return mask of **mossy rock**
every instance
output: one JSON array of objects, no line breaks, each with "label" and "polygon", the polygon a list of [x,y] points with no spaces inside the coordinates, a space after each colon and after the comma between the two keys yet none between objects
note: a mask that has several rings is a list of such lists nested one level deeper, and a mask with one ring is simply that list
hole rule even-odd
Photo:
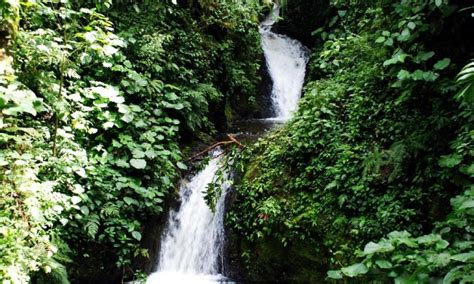
[{"label": "mossy rock", "polygon": [[242,244],[245,251],[250,252],[248,263],[251,264],[246,266],[247,275],[247,279],[254,281],[285,281],[311,283],[323,283],[326,276],[327,260],[326,253],[318,250],[317,245],[306,242],[299,242],[283,246],[283,244],[274,239],[267,239],[254,244]]},{"label": "mossy rock", "polygon": [[274,28],[278,33],[285,34],[300,41],[306,46],[311,47],[314,45],[314,40],[311,33],[320,27],[324,24],[330,12],[330,5],[329,0],[294,0],[288,1],[283,9],[281,15],[283,19],[276,24]]}]

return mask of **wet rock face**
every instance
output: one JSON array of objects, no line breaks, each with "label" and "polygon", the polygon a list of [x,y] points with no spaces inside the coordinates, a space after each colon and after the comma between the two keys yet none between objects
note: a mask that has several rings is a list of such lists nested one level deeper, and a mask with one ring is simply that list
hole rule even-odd
[{"label": "wet rock face", "polygon": [[293,0],[287,1],[287,5],[283,8],[282,13],[283,20],[275,24],[273,30],[279,33],[285,34],[302,42],[306,46],[310,48],[314,46],[314,40],[311,33],[323,25],[328,16],[330,9],[329,0]]},{"label": "wet rock face", "polygon": [[[241,281],[246,279],[246,274],[244,269],[244,265],[241,256],[241,239],[239,235],[230,228],[226,226],[225,231],[226,232],[223,253],[224,253],[222,270],[223,274],[232,279],[236,281]],[[225,204],[226,212],[230,208],[237,197],[237,194],[234,188],[231,188],[226,196]]]},{"label": "wet rock face", "polygon": [[272,101],[271,96],[272,88],[273,84],[264,59],[262,61],[263,63],[260,69],[260,74],[262,78],[261,83],[259,87],[259,95],[255,98],[258,106],[258,111],[254,114],[253,118],[262,118],[273,117],[275,116],[275,112]]},{"label": "wet rock face", "polygon": [[143,235],[142,247],[146,248],[149,253],[149,257],[138,257],[135,259],[134,266],[137,269],[139,269],[148,274],[152,273],[156,269],[159,260],[160,240],[166,221],[167,220],[163,217],[167,215],[163,213],[163,216],[156,216],[150,220],[149,224],[145,228]]},{"label": "wet rock face", "polygon": [[[147,222],[144,227],[143,237],[141,243],[142,247],[148,250],[148,257],[138,256],[133,260],[132,267],[133,269],[142,271],[147,274],[150,274],[155,271],[158,265],[161,241],[161,239],[166,223],[169,214],[164,213],[164,214],[153,216]],[[172,209],[177,208],[180,204],[179,200],[175,194],[170,194],[167,198],[165,204],[165,208],[164,212],[168,212]]]},{"label": "wet rock face", "polygon": [[[231,126],[235,121],[242,120],[260,118],[273,117],[275,114],[271,97],[272,87],[272,80],[268,72],[264,57],[262,55],[260,68],[258,72],[258,75],[261,79],[258,85],[257,92],[254,96],[255,100],[254,104],[250,103],[246,97],[239,94],[235,94],[228,98],[228,105],[232,113],[232,117],[223,114],[226,106],[220,106],[216,108],[216,112],[221,112],[222,114],[220,120],[215,120],[217,125],[222,121],[226,122],[227,126]],[[222,129],[217,129],[221,132],[226,132],[230,129],[224,128]]]}]

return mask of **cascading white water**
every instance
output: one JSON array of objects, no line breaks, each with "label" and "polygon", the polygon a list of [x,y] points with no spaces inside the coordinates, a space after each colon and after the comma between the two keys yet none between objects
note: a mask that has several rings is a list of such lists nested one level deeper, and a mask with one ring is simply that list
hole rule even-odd
[{"label": "cascading white water", "polygon": [[259,29],[262,41],[262,46],[264,53],[268,70],[273,83],[271,98],[276,116],[274,119],[278,120],[285,121],[291,118],[293,112],[297,109],[298,101],[300,99],[305,76],[306,66],[308,59],[308,53],[306,48],[298,41],[289,37],[272,32],[271,28],[279,14],[279,7],[275,7],[270,15],[261,24]]},{"label": "cascading white water", "polygon": [[[221,196],[216,205],[215,214],[211,211],[205,202],[204,195],[208,185],[214,180],[219,165],[220,157],[212,159],[206,167],[188,182],[182,182],[180,189],[181,204],[178,210],[170,212],[166,231],[162,238],[160,256],[157,272],[153,273],[147,280],[148,284],[189,283],[212,283],[219,282],[232,283],[219,273],[223,265],[223,257],[225,197],[230,185],[223,185]],[[303,85],[307,60],[307,51],[301,43],[286,36],[273,33],[270,28],[274,23],[275,14],[279,14],[276,7],[271,15],[260,25],[262,44],[269,72],[273,82],[272,98],[276,116],[271,120],[286,121],[296,109]],[[219,156],[221,152],[217,152],[214,156]]]},{"label": "cascading white water", "polygon": [[[224,228],[223,224],[225,196],[229,186],[224,183],[220,198],[217,203],[215,213],[210,210],[203,197],[208,185],[213,181],[219,166],[220,158],[216,157],[212,159],[206,167],[198,173],[187,183],[183,181],[180,188],[180,194],[181,204],[178,210],[170,212],[166,231],[162,238],[160,256],[157,272],[148,277],[147,283],[210,283],[224,279],[219,273],[219,269],[222,265],[222,255],[224,235]],[[221,155],[217,151],[214,156]]]}]

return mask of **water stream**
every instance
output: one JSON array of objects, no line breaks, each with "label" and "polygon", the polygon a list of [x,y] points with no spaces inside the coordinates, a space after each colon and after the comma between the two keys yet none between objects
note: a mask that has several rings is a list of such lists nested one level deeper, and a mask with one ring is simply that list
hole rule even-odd
[{"label": "water stream", "polygon": [[180,188],[180,198],[181,204],[178,210],[170,212],[166,230],[162,238],[157,272],[150,276],[147,283],[211,283],[217,281],[224,281],[225,277],[220,274],[223,266],[223,257],[224,225],[223,227],[225,198],[229,185],[224,183],[222,193],[216,205],[215,212],[212,212],[205,202],[204,195],[208,185],[213,182],[221,160],[221,151],[216,151],[207,166],[188,181],[182,181]]},{"label": "water stream", "polygon": [[[161,239],[161,248],[158,267],[155,272],[148,278],[147,283],[151,284],[172,283],[211,283],[228,281],[223,275],[223,248],[225,236],[223,223],[225,211],[225,198],[229,186],[225,184],[214,214],[205,203],[204,196],[208,184],[212,182],[219,166],[220,157],[214,157],[203,170],[199,172],[187,182],[183,181],[180,188],[180,207],[176,210],[170,212],[167,227]],[[307,52],[303,45],[299,42],[286,36],[272,32],[271,28],[279,9],[277,7],[272,13],[260,26],[261,39],[268,70],[273,82],[273,87],[271,96],[276,116],[268,119],[274,121],[287,121],[296,109],[303,85],[307,60]],[[219,156],[219,152],[213,155]]]},{"label": "water stream", "polygon": [[299,98],[300,99],[306,71],[306,65],[308,61],[308,50],[298,41],[287,36],[275,33],[271,29],[276,19],[279,15],[279,8],[275,7],[273,11],[261,24],[259,28],[267,68],[273,83],[271,97],[273,106],[276,116],[270,119],[284,122],[289,119],[297,108]]}]

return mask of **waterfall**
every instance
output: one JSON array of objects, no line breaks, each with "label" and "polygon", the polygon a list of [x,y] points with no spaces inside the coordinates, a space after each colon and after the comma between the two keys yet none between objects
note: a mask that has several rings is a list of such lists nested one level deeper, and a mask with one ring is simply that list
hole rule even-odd
[{"label": "waterfall", "polygon": [[[224,221],[225,205],[225,197],[230,185],[223,185],[222,192],[214,213],[207,206],[204,199],[204,193],[209,185],[215,178],[219,165],[221,152],[216,152],[214,157],[204,169],[196,174],[189,182],[183,181],[180,187],[180,197],[181,203],[179,209],[170,211],[166,229],[161,240],[161,249],[157,271],[149,276],[147,283],[151,284],[172,283],[201,283],[230,282],[222,275],[223,263]],[[272,99],[276,116],[270,120],[287,121],[296,109],[303,85],[307,60],[307,53],[305,47],[297,41],[286,36],[272,32],[271,27],[274,23],[275,15],[279,15],[276,7],[270,16],[261,24],[259,29],[261,34],[263,48],[269,73],[273,81]]]},{"label": "waterfall", "polygon": [[[224,228],[223,224],[225,196],[229,187],[227,183],[223,185],[222,192],[215,209],[214,213],[209,209],[203,197],[208,185],[213,181],[219,166],[220,157],[214,157],[204,169],[198,173],[188,182],[183,181],[180,187],[180,198],[181,204],[178,210],[169,212],[167,228],[162,238],[161,247],[157,272],[149,277],[147,283],[210,283],[226,279],[218,273],[222,267]],[[213,156],[219,156],[221,152],[215,152]]]},{"label": "waterfall", "polygon": [[276,115],[273,119],[284,121],[288,120],[296,109],[300,98],[305,77],[306,65],[308,61],[308,51],[300,42],[287,36],[278,34],[271,31],[272,26],[279,15],[279,8],[277,5],[267,18],[261,24],[259,28],[261,36],[263,50],[269,74],[273,82],[271,97],[274,110]]}]

